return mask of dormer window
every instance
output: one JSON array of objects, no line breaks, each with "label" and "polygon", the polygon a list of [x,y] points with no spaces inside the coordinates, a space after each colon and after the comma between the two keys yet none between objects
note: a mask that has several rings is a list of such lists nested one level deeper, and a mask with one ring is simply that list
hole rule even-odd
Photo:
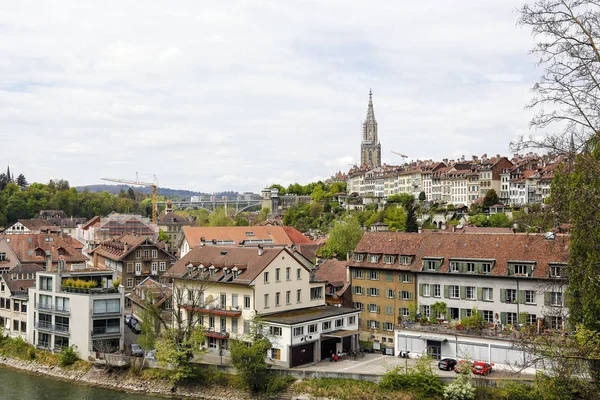
[{"label": "dormer window", "polygon": [[551,264],[549,268],[550,276],[550,277],[555,278],[565,278],[566,276],[566,266],[564,265],[555,264],[553,265]]},{"label": "dormer window", "polygon": [[516,264],[509,264],[508,269],[508,275],[511,276],[516,276],[531,277],[532,275],[533,270],[533,266],[534,265],[530,264],[514,263]]},{"label": "dormer window", "polygon": [[58,248],[58,255],[60,256],[64,256],[65,254],[65,249],[61,247],[62,248]]},{"label": "dormer window", "polygon": [[399,263],[402,265],[410,265],[412,261],[412,257],[410,256],[400,256],[399,259]]},{"label": "dormer window", "polygon": [[355,253],[354,256],[354,261],[357,262],[363,262],[364,258],[364,254]]},{"label": "dormer window", "polygon": [[459,263],[455,261],[451,261],[449,267],[449,272],[454,273],[460,272],[459,271]]},{"label": "dormer window", "polygon": [[395,260],[395,256],[393,255],[384,255],[384,257],[383,259],[385,264],[393,264]]},{"label": "dormer window", "polygon": [[440,265],[441,267],[441,260],[423,260],[423,271],[439,271]]},{"label": "dormer window", "polygon": [[491,274],[492,263],[482,263],[482,272],[485,274]]},{"label": "dormer window", "polygon": [[210,266],[209,269],[209,274],[210,276],[214,276],[216,273],[215,267],[214,266]]},{"label": "dormer window", "polygon": [[36,257],[37,256],[43,256],[43,250],[38,248],[38,249],[35,250]]},{"label": "dormer window", "polygon": [[239,272],[237,268],[234,267],[232,270],[233,279],[235,279],[239,276]]},{"label": "dormer window", "polygon": [[377,263],[379,259],[379,255],[368,254],[368,262],[371,263]]}]

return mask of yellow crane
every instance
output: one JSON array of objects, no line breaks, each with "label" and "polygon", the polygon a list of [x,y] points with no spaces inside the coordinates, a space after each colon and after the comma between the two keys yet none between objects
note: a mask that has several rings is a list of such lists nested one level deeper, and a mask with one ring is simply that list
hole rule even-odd
[{"label": "yellow crane", "polygon": [[122,179],[110,178],[101,178],[101,180],[126,184],[133,185],[148,187],[152,187],[152,223],[156,224],[157,220],[157,196],[158,180],[156,176],[157,175],[153,175],[153,183],[147,182],[143,182],[139,180],[138,173],[136,173],[136,181]]},{"label": "yellow crane", "polygon": [[394,154],[399,156],[403,158],[403,163],[408,157],[405,155],[394,151],[390,151]]}]

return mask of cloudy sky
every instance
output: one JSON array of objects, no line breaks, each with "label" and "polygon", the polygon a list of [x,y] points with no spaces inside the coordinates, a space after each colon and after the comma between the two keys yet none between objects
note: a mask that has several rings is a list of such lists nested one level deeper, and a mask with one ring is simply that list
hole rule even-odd
[{"label": "cloudy sky", "polygon": [[0,145],[14,172],[25,174],[29,181],[45,182],[56,177],[67,179],[74,185],[103,183],[101,177],[133,179],[137,170],[145,180],[156,174],[161,186],[209,192],[223,190],[256,191],[271,183],[306,183],[346,169],[360,157],[361,125],[367,110],[368,92],[372,88],[383,161],[392,164],[402,161],[390,151],[402,152],[412,159],[435,159],[496,153],[509,154],[509,140],[528,132],[529,111],[522,110],[530,95],[530,88],[540,73],[528,51],[534,42],[528,31],[516,26],[517,9],[525,1],[431,0],[416,2],[394,1],[159,1],[18,1],[5,4],[0,12]]}]

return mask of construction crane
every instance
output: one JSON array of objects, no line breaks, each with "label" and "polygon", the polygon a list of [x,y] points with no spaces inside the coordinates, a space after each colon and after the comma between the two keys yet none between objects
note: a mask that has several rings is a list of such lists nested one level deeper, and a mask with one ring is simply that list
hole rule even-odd
[{"label": "construction crane", "polygon": [[143,182],[139,180],[138,174],[136,171],[136,181],[122,179],[110,178],[101,178],[101,180],[139,186],[152,187],[152,223],[156,224],[157,220],[157,196],[158,180],[156,176],[157,175],[153,175],[153,182],[151,183],[147,182]]},{"label": "construction crane", "polygon": [[406,160],[406,158],[409,158],[405,155],[394,151],[390,151],[394,154],[399,156],[403,158],[403,162],[407,161]]}]

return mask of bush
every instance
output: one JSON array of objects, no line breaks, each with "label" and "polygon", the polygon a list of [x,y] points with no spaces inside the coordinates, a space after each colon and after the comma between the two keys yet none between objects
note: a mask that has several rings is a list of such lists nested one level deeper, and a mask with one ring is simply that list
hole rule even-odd
[{"label": "bush", "polygon": [[513,400],[529,400],[534,398],[533,393],[532,387],[526,384],[521,383],[514,381],[509,381],[502,384],[503,398]]},{"label": "bush", "polygon": [[27,354],[30,359],[33,360],[36,358],[36,353],[34,348],[32,347],[31,347],[27,350]]},{"label": "bush", "polygon": [[72,345],[63,349],[62,350],[59,356],[59,365],[62,367],[68,366],[73,364],[79,359],[78,354],[76,350],[76,346]]},{"label": "bush", "polygon": [[416,366],[409,368],[406,372],[402,367],[398,366],[387,370],[379,384],[380,389],[386,391],[405,391],[413,393],[419,398],[426,399],[442,395],[443,391],[443,385],[438,375],[431,368],[431,358],[427,357],[423,357],[418,360]]},{"label": "bush", "polygon": [[475,389],[472,384],[470,376],[461,374],[458,378],[444,388],[444,394],[443,392],[444,399],[453,400],[475,400]]}]

